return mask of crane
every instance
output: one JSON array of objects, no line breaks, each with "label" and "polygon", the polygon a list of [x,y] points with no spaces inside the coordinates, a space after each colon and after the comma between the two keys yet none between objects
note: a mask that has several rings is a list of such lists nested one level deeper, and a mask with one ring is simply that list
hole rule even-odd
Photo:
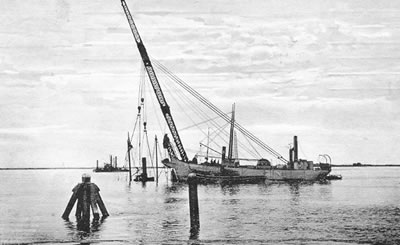
[{"label": "crane", "polygon": [[[157,77],[146,50],[133,19],[125,0],[121,0],[121,4],[127,18],[128,22],[136,43],[143,62],[150,81],[155,94],[159,103],[162,112],[170,131],[180,155],[182,161],[188,162],[188,158],[186,152],[184,148],[177,129],[174,122],[171,112],[159,83]],[[177,158],[170,144],[167,148],[171,158],[172,157]]]}]

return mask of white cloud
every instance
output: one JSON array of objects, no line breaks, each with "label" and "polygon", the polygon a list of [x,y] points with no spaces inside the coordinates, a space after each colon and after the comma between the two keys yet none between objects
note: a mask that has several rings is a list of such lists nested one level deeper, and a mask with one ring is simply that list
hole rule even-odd
[{"label": "white cloud", "polygon": [[[295,133],[305,139],[309,151],[322,147],[322,151],[332,151],[335,158],[343,162],[358,158],[362,161],[371,159],[388,162],[397,162],[398,154],[388,154],[389,150],[400,147],[398,139],[391,132],[399,132],[400,106],[398,76],[400,72],[399,33],[397,27],[398,3],[392,1],[377,4],[373,1],[356,2],[340,1],[253,1],[247,2],[219,0],[214,2],[172,1],[167,2],[147,1],[140,4],[128,2],[149,53],[177,73],[196,89],[225,111],[229,111],[231,103],[237,102],[238,118],[274,146],[285,152],[287,143]],[[1,141],[6,150],[0,158],[4,162],[19,160],[23,164],[37,163],[48,164],[56,154],[71,164],[91,164],[104,152],[124,155],[125,149],[125,136],[136,116],[138,77],[140,66],[140,58],[125,17],[118,1],[33,1],[25,2],[4,1],[0,29],[0,50],[2,54],[0,61],[0,113],[2,117],[0,124]],[[378,143],[391,146],[379,153],[373,152]],[[171,109],[178,114],[178,106],[171,101]],[[185,117],[175,115],[180,120]],[[182,126],[186,123],[176,122]]]}]

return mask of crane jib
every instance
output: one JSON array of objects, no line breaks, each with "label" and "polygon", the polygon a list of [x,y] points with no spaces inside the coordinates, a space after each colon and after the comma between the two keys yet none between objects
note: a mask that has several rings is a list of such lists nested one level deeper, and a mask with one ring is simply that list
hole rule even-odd
[{"label": "crane jib", "polygon": [[157,82],[155,74],[153,68],[150,66],[146,66],[146,69],[150,80],[152,84],[154,90],[156,94],[156,95],[161,107],[163,108],[168,106],[164,98],[164,96],[160,87],[159,83]]},{"label": "crane jib", "polygon": [[130,26],[130,28],[132,32],[137,43],[141,43],[141,39],[138,31],[134,23],[133,19],[127,6],[125,1],[123,0],[121,0],[121,3],[122,5]]},{"label": "crane jib", "polygon": [[137,44],[138,49],[141,56],[153,88],[165,119],[172,135],[177,148],[183,161],[187,162],[188,160],[187,156],[177,130],[172,116],[168,105],[166,101],[159,83],[155,73],[149,57],[140,36],[129,10],[126,4],[125,0],[121,0],[121,3],[128,21],[131,30]]},{"label": "crane jib", "polygon": [[145,65],[147,65],[151,66],[151,63],[149,58],[147,54],[146,48],[144,46],[142,42],[138,43],[137,42],[137,46],[138,48],[140,53],[143,54],[142,57],[142,59]]},{"label": "crane jib", "polygon": [[176,145],[181,156],[183,161],[188,161],[188,159],[186,153],[184,149],[175,125],[171,114],[169,113],[165,113],[164,111],[164,115],[168,125],[170,126],[170,130],[173,137]]}]

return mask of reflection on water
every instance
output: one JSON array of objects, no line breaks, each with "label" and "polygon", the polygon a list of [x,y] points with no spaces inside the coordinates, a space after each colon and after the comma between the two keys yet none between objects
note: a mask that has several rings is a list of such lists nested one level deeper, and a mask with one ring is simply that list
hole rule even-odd
[{"label": "reflection on water", "polygon": [[231,184],[227,185],[221,185],[221,191],[223,195],[230,195],[230,196],[239,194],[240,192],[240,185],[236,185]]},{"label": "reflection on water", "polygon": [[182,183],[175,183],[171,182],[173,183],[167,183],[169,184],[165,185],[164,192],[164,194],[168,195],[169,194],[178,193],[182,191],[186,188],[186,184]]},{"label": "reflection on water", "polygon": [[200,227],[191,227],[190,230],[190,234],[189,239],[192,244],[195,242],[197,242],[199,237],[200,231]]},{"label": "reflection on water", "polygon": [[0,191],[0,209],[2,216],[0,223],[0,242],[5,243],[57,243],[136,244],[245,244],[349,244],[368,243],[399,244],[400,201],[399,188],[400,168],[342,168],[340,172],[344,180],[321,183],[282,183],[227,185],[198,185],[200,217],[200,230],[196,232],[190,231],[188,196],[188,187],[184,184],[171,183],[162,175],[159,183],[149,182],[145,184],[133,182],[129,185],[125,173],[97,173],[92,175],[92,181],[100,187],[102,196],[110,215],[107,219],[92,223],[89,230],[79,230],[75,218],[70,221],[65,221],[60,217],[69,199],[72,187],[79,181],[83,171],[74,170],[0,171],[1,186]]},{"label": "reflection on water", "polygon": [[94,219],[92,221],[89,225],[82,224],[80,221],[72,222],[68,220],[64,220],[64,224],[66,228],[68,236],[74,238],[73,240],[78,240],[93,239],[97,237],[98,237],[96,233],[101,232],[101,227],[104,222],[105,222],[106,218],[107,217],[102,217],[102,218],[98,220]]},{"label": "reflection on water", "polygon": [[289,183],[288,186],[289,184],[289,189],[291,196],[291,204],[294,205],[298,205],[300,192],[299,191],[299,183]]}]

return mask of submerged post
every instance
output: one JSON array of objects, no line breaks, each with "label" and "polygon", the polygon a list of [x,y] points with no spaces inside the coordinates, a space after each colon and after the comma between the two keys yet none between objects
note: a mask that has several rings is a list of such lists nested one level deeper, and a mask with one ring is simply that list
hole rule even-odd
[{"label": "submerged post", "polygon": [[72,191],[73,193],[62,216],[63,219],[67,220],[69,219],[69,215],[76,201],[77,201],[76,213],[75,214],[78,223],[78,227],[83,229],[87,229],[90,225],[90,208],[93,214],[94,220],[99,220],[99,213],[97,205],[98,205],[103,216],[104,217],[110,216],[109,215],[101,198],[99,191],[100,191],[99,187],[95,184],[91,183],[91,179],[90,175],[84,174],[82,176],[82,183],[77,184]]},{"label": "submerged post", "polygon": [[147,181],[147,168],[146,157],[143,157],[142,160],[142,179],[145,181]]},{"label": "submerged post", "polygon": [[191,172],[188,176],[189,194],[189,199],[190,219],[190,229],[191,233],[198,233],[200,227],[199,214],[198,196],[197,187],[197,178],[196,174],[192,173]]},{"label": "submerged post", "polygon": [[84,229],[85,229],[90,226],[90,203],[91,205],[90,198],[90,194],[91,196],[90,189],[90,176],[85,174],[82,177],[82,182],[81,195],[78,196],[78,199],[81,199],[82,205],[81,216],[80,214],[81,219],[78,222],[80,226]]},{"label": "submerged post", "polygon": [[[63,219],[68,220],[69,215],[72,210],[73,207],[78,197],[78,189],[80,184],[78,184],[72,191],[73,193],[70,199],[64,212],[62,216]],[[77,210],[80,207],[79,202],[77,205]]]}]

